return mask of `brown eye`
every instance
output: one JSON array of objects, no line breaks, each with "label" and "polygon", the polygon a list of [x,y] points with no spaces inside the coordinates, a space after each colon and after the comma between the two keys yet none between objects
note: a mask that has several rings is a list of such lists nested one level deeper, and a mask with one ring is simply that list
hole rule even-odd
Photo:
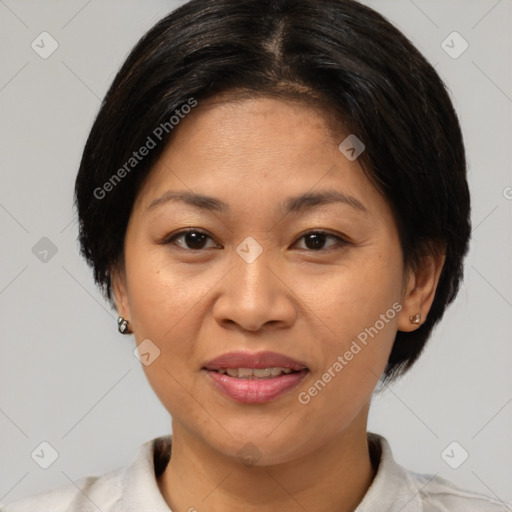
[{"label": "brown eye", "polygon": [[[337,245],[339,246],[343,246],[348,244],[348,242],[339,236],[331,234],[327,232],[323,231],[312,231],[301,236],[301,240],[303,239],[306,247],[304,248],[313,251],[320,251],[325,250]],[[328,238],[335,240],[337,243],[331,245],[326,248],[324,246]]]},{"label": "brown eye", "polygon": [[[203,232],[192,228],[193,229],[184,230],[177,233],[166,239],[164,243],[167,244],[173,244],[185,249],[195,250],[199,250],[204,249],[208,239],[212,240],[210,236]],[[178,243],[178,239],[180,242]]]}]

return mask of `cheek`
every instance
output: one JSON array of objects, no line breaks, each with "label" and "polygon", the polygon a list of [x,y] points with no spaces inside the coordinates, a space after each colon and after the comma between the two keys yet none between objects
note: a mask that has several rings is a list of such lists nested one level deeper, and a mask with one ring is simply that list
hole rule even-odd
[{"label": "cheek", "polygon": [[195,343],[199,336],[201,324],[197,319],[202,303],[212,286],[199,276],[194,277],[185,275],[182,268],[178,265],[169,266],[168,262],[162,261],[162,257],[149,250],[145,254],[132,252],[132,258],[126,260],[130,307],[137,345],[148,339],[156,346],[155,350],[158,356],[151,364],[142,366],[149,382],[158,396],[167,403],[166,397],[171,396],[179,397],[180,385],[188,365],[190,372],[190,363],[194,361]]},{"label": "cheek", "polygon": [[[396,335],[398,314],[402,308],[400,301],[402,274],[399,253],[381,257],[372,254],[368,250],[368,258],[359,257],[355,263],[332,273],[330,279],[317,279],[315,288],[304,287],[303,295],[317,317],[323,320],[318,329],[322,332],[321,341],[321,363],[315,378],[320,379],[317,388],[307,392],[308,396],[322,394],[323,398],[315,399],[316,406],[322,408],[330,400],[334,400],[340,413],[354,403],[364,400],[371,392],[385,368]],[[330,390],[323,392],[324,386]]]},{"label": "cheek", "polygon": [[163,261],[161,256],[147,250],[146,254],[131,252],[131,258],[126,259],[130,307],[135,333],[137,345],[152,342],[147,346],[157,355],[150,363],[141,365],[150,385],[162,404],[172,416],[184,415],[192,421],[205,421],[192,398],[199,394],[189,379],[194,359],[194,353],[201,325],[197,318],[202,306],[201,298],[205,299],[212,285],[199,276],[186,275],[179,265],[169,266],[168,262]]},{"label": "cheek", "polygon": [[305,300],[330,329],[326,330],[334,340],[334,346],[337,339],[349,340],[355,337],[366,328],[372,326],[391,308],[386,318],[386,328],[381,330],[392,330],[396,325],[396,307],[392,309],[393,304],[399,303],[401,296],[402,273],[400,260],[390,255],[386,257],[373,256],[369,250],[367,255],[356,255],[354,261],[344,266],[328,272],[322,276],[318,276],[310,282],[304,282],[301,293]]},{"label": "cheek", "polygon": [[165,334],[172,336],[174,331],[182,332],[180,328],[188,313],[193,313],[194,305],[211,290],[212,284],[208,280],[208,273],[194,269],[193,273],[186,265],[170,262],[170,259],[165,257],[165,251],[160,248],[151,248],[145,249],[141,245],[137,251],[133,249],[126,261],[130,309],[134,325],[139,333],[147,336],[152,335],[157,339],[165,339]]},{"label": "cheek", "polygon": [[329,285],[331,294],[324,294],[330,299],[323,304],[318,304],[318,310],[327,314],[322,318],[329,329],[325,329],[326,335],[318,338],[322,345],[315,350],[321,353],[321,363],[310,376],[307,382],[298,392],[297,398],[308,417],[317,417],[331,434],[343,429],[354,420],[369,399],[387,364],[397,330],[397,317],[401,307],[398,294],[391,292],[391,287],[386,294],[381,289],[370,286],[367,281],[357,282],[352,277],[347,280],[335,280]]}]

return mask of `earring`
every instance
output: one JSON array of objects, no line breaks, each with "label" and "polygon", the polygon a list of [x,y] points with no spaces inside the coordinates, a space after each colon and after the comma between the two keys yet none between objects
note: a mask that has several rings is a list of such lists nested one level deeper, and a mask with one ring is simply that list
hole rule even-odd
[{"label": "earring", "polygon": [[411,323],[416,324],[420,324],[421,322],[421,314],[419,313],[415,314],[417,315],[410,316],[409,320],[410,320]]},{"label": "earring", "polygon": [[118,331],[122,334],[129,334],[128,330],[128,326],[129,322],[121,316],[119,316],[117,321],[118,325]]}]

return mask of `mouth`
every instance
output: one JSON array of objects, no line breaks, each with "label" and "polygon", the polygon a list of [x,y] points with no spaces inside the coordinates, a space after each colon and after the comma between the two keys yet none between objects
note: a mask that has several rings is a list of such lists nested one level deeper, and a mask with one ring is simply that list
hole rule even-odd
[{"label": "mouth", "polygon": [[271,368],[220,368],[216,370],[211,370],[223,375],[228,375],[234,378],[259,379],[267,379],[298,372],[298,370],[293,370],[289,368],[284,368],[275,367]]},{"label": "mouth", "polygon": [[245,403],[264,403],[282,396],[297,387],[310,370],[303,363],[283,355],[271,352],[254,353],[242,352],[236,352],[222,355],[208,362],[202,369],[206,374],[216,390],[234,401]]}]

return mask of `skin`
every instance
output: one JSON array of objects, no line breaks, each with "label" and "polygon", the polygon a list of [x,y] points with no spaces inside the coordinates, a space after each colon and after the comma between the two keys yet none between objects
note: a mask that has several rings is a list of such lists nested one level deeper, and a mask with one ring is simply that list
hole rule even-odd
[{"label": "skin", "polygon": [[[200,104],[176,128],[172,140],[150,173],[136,199],[127,230],[123,268],[113,269],[113,289],[118,313],[128,319],[137,344],[148,338],[160,349],[160,356],[143,368],[151,387],[172,417],[173,442],[172,457],[158,483],[163,497],[174,512],[191,511],[354,511],[375,476],[367,445],[366,426],[372,391],[383,373],[397,330],[411,331],[417,328],[408,318],[420,312],[424,321],[431,305],[444,259],[442,255],[425,257],[422,265],[414,271],[404,268],[396,224],[388,204],[366,177],[357,160],[349,161],[337,148],[347,134],[333,133],[322,112],[303,103],[266,98]],[[243,404],[227,398],[212,385],[201,367],[217,355],[238,350],[275,351],[304,362],[310,371],[297,389],[264,404]],[[347,350],[358,334],[376,322],[396,302],[403,308],[308,404],[300,404],[297,394],[307,390]],[[366,212],[343,203],[332,203],[285,215],[279,206],[287,197],[331,188],[358,199]],[[203,193],[228,203],[229,213],[214,212],[170,200],[148,210],[149,205],[169,190]],[[255,239],[264,252],[250,265],[235,250],[248,235]],[[207,233],[201,244],[183,236],[168,244],[161,243],[170,235],[191,226]],[[348,240],[345,244],[328,235],[316,250],[303,235],[319,229]],[[259,456],[252,465],[245,465],[236,453],[249,443],[253,444]]]}]

